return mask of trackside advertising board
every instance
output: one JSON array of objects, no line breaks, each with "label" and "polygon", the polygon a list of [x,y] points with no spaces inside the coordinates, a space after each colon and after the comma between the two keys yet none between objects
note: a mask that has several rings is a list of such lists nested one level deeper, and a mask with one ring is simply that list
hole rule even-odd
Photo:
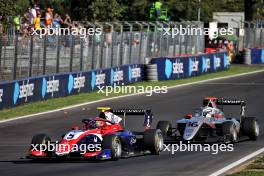
[{"label": "trackside advertising board", "polygon": [[202,74],[224,70],[229,68],[229,61],[226,52],[221,52],[219,53],[214,53],[197,55],[193,56],[179,57],[171,57],[153,58],[151,62],[153,64],[157,64],[158,74],[158,80],[169,80],[180,79],[194,76],[198,76]]},{"label": "trackside advertising board", "polygon": [[93,91],[97,89],[101,86],[110,86],[114,85],[128,84],[141,81],[143,80],[143,65],[137,64],[131,65],[126,65],[104,69],[100,69],[86,72],[77,72],[48,75],[38,77],[28,78],[20,80],[11,81],[0,83],[0,109],[12,107],[23,104],[36,101],[45,100],[58,97],[62,97],[85,92],[89,92]]},{"label": "trackside advertising board", "polygon": [[264,64],[264,48],[254,48],[252,49],[251,50],[251,64]]}]

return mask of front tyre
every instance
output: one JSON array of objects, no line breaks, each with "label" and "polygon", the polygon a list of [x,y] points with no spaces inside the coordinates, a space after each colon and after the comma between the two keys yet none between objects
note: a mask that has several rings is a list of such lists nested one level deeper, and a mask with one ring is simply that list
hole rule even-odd
[{"label": "front tyre", "polygon": [[[31,152],[35,150],[36,150],[44,152],[47,154],[45,157],[49,157],[51,156],[51,152],[47,151],[49,150],[47,149],[49,143],[51,143],[51,140],[49,136],[45,134],[36,134],[38,135],[34,135],[31,142],[30,150]],[[46,148],[44,151],[41,151],[44,149],[42,148]],[[34,148],[32,147],[35,146]],[[47,146],[45,147],[43,146]]]},{"label": "front tyre", "polygon": [[224,142],[227,143],[236,143],[238,140],[238,134],[236,128],[235,123],[231,121],[226,121],[228,122],[224,122],[222,126],[222,134],[224,138]]},{"label": "front tyre", "polygon": [[259,125],[256,117],[245,117],[242,121],[242,133],[250,138],[250,140],[257,140],[257,139],[259,135]]},{"label": "front tyre", "polygon": [[155,155],[159,155],[162,150],[164,142],[163,137],[161,130],[157,129],[149,129],[144,132],[144,137],[143,135],[144,140],[144,144],[145,148],[151,152],[151,154]]},{"label": "front tyre", "polygon": [[103,149],[110,149],[111,153],[111,159],[115,161],[119,160],[121,158],[122,152],[122,148],[121,141],[119,137],[115,135],[107,135],[103,137],[102,148]]}]

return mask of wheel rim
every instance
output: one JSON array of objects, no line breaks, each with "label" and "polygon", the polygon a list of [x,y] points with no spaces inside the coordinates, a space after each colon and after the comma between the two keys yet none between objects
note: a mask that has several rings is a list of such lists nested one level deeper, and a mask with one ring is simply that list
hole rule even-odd
[{"label": "wheel rim", "polygon": [[255,120],[255,135],[258,136],[259,134],[259,126],[257,122]]},{"label": "wheel rim", "polygon": [[115,140],[114,146],[113,147],[115,152],[115,156],[118,157],[120,157],[122,152],[121,145],[120,141],[119,140]]},{"label": "wheel rim", "polygon": [[163,138],[162,134],[158,133],[157,137],[157,141],[156,148],[157,146],[157,151],[161,151],[163,147]]},{"label": "wheel rim", "polygon": [[237,141],[237,136],[238,138],[236,130],[234,128],[232,138],[233,138],[232,141],[235,142]]}]

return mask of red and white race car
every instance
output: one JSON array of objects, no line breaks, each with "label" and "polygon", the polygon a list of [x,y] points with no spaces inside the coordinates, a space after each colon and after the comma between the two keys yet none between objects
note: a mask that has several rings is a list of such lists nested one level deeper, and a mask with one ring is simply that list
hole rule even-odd
[{"label": "red and white race car", "polygon": [[[33,137],[28,157],[34,159],[52,159],[81,158],[108,159],[117,160],[121,157],[126,157],[145,154],[147,153],[158,154],[161,152],[163,145],[163,137],[160,130],[156,129],[149,129],[153,116],[151,110],[133,109],[122,109],[114,110],[105,106],[104,108],[98,108],[102,111],[99,116],[94,118],[83,119],[84,128],[80,129],[76,127],[71,130],[62,136],[61,140],[57,142],[51,142],[50,137],[45,134],[38,134]],[[145,119],[144,121],[145,131],[139,132],[133,132],[124,129],[120,123],[122,118],[117,115],[125,115],[144,115]]]}]

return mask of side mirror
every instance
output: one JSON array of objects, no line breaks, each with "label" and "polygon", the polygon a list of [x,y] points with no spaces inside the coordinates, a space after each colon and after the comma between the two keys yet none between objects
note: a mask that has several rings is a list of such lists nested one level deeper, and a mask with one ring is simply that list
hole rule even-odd
[{"label": "side mirror", "polygon": [[190,113],[191,114],[186,114],[185,117],[187,119],[191,119],[192,118],[192,114]]}]

